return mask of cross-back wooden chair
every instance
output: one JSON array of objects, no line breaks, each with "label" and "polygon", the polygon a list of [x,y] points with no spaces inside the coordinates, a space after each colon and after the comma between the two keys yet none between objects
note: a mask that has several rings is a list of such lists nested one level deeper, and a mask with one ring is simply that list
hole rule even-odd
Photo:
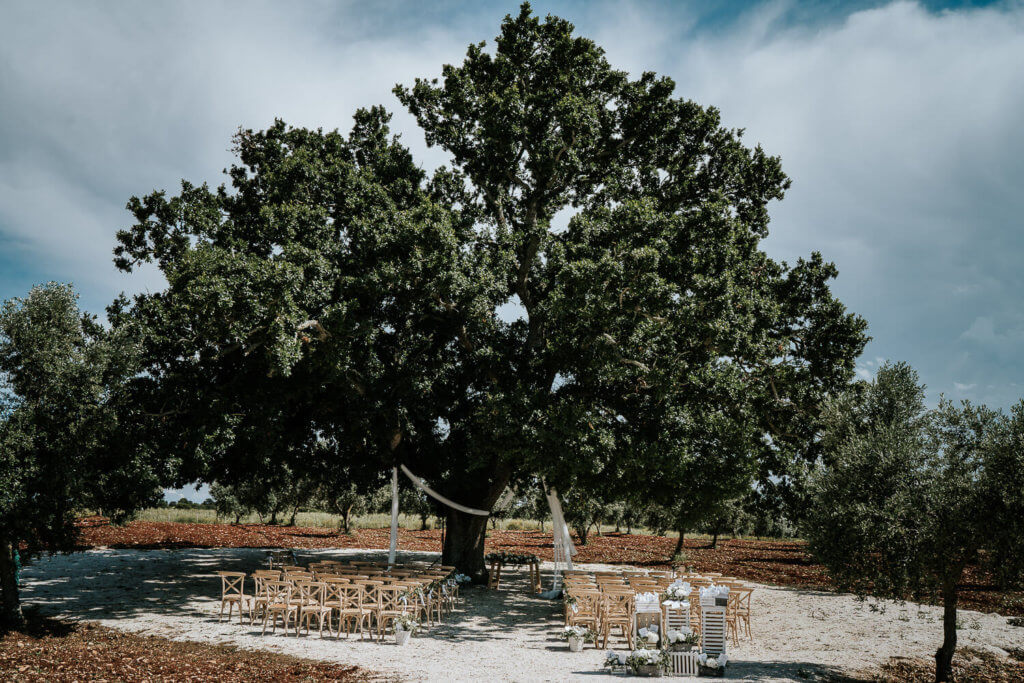
[{"label": "cross-back wooden chair", "polygon": [[264,609],[263,626],[261,635],[265,635],[268,619],[272,624],[272,633],[276,633],[277,619],[281,619],[285,635],[287,635],[289,622],[297,619],[299,607],[298,595],[296,586],[289,581],[265,581],[265,588],[267,595],[267,601]]},{"label": "cross-back wooden chair", "polygon": [[228,607],[228,618],[230,622],[234,606],[238,605],[239,615],[239,623],[242,623],[242,617],[243,611],[252,609],[251,596],[245,595],[244,586],[246,574],[242,572],[220,571],[216,573],[221,577],[222,592],[221,599],[219,621],[223,621],[225,605]]},{"label": "cross-back wooden chair", "polygon": [[[326,619],[329,634],[331,630],[331,620],[332,608],[327,602],[327,592],[328,584],[319,582],[303,582],[299,584],[300,596],[300,603],[298,619],[305,627],[306,634],[308,637],[311,619],[317,619],[320,638],[323,638],[323,627]],[[299,631],[299,624],[296,623],[296,638]]]},{"label": "cross-back wooden chair", "polygon": [[576,590],[570,594],[574,600],[573,605],[566,604],[566,626],[587,626],[596,633],[600,631],[601,621],[602,594],[598,591],[590,590]]},{"label": "cross-back wooden chair", "polygon": [[612,628],[617,626],[621,628],[623,637],[628,641],[629,648],[633,650],[633,632],[635,605],[635,595],[630,591],[602,591],[601,622],[602,649],[607,648],[608,639]]}]

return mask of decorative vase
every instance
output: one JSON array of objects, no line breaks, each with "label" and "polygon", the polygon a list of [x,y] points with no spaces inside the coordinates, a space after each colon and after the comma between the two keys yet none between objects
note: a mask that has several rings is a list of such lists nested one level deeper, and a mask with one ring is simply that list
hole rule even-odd
[{"label": "decorative vase", "polygon": [[397,645],[402,646],[407,644],[412,634],[412,631],[399,628],[396,628],[395,632],[396,640]]},{"label": "decorative vase", "polygon": [[583,637],[571,637],[568,639],[569,649],[572,652],[579,652],[583,649],[584,641]]}]

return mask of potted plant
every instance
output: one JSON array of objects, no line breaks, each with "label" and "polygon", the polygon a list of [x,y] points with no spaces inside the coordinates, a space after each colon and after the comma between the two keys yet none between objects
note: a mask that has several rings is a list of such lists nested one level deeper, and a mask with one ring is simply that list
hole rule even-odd
[{"label": "potted plant", "polygon": [[726,654],[722,653],[716,656],[711,656],[702,653],[698,658],[699,670],[699,675],[713,677],[723,677],[728,659]]},{"label": "potted plant", "polygon": [[639,629],[635,638],[635,648],[640,649],[657,648],[659,641],[659,630],[657,624],[651,624],[650,626]]},{"label": "potted plant", "polygon": [[597,634],[592,630],[582,626],[575,625],[564,628],[560,635],[560,639],[568,641],[570,652],[577,652],[581,651],[584,644],[594,642]]},{"label": "potted plant", "polygon": [[419,622],[412,613],[406,612],[395,619],[394,626],[396,642],[400,647],[406,645],[410,637],[419,628]]},{"label": "potted plant", "polygon": [[626,658],[626,663],[635,675],[645,677],[661,677],[666,670],[670,667],[670,660],[667,652],[656,649],[637,649]]},{"label": "potted plant", "polygon": [[606,656],[603,666],[609,668],[613,674],[624,670],[627,665],[628,658],[626,654],[617,653],[614,651],[609,651]]},{"label": "potted plant", "polygon": [[699,635],[691,631],[684,632],[670,629],[666,633],[666,639],[669,651],[674,651],[683,652],[692,651],[698,644],[700,639]]}]

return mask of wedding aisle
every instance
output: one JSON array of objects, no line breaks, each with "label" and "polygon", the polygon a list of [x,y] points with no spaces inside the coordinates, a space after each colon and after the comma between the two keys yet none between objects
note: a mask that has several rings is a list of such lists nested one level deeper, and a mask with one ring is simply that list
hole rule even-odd
[{"label": "wedding aisle", "polygon": [[[557,636],[562,627],[562,604],[527,594],[527,572],[513,570],[503,575],[500,589],[468,588],[458,609],[441,624],[415,636],[406,647],[396,647],[393,637],[380,644],[369,640],[261,635],[259,626],[218,620],[220,588],[219,570],[249,571],[264,561],[265,552],[257,549],[166,550],[103,550],[41,558],[25,570],[25,600],[50,614],[95,621],[111,627],[183,640],[220,643],[351,664],[404,680],[621,681],[601,669],[605,653],[590,647],[573,654]],[[892,656],[929,656],[942,627],[939,608],[887,605],[884,613],[850,596],[758,586],[752,625],[754,639],[730,648],[729,678],[772,681],[805,680],[818,674],[864,670]],[[1001,616],[964,612],[966,627],[960,634],[962,644],[985,648],[1013,643],[1019,637]],[[301,551],[306,559],[382,559],[383,551]],[[399,561],[436,559],[432,553],[399,553]],[[550,564],[541,566],[546,588],[549,583]],[[609,648],[622,648],[625,644],[613,638]],[[599,570],[603,565],[584,565]]]}]

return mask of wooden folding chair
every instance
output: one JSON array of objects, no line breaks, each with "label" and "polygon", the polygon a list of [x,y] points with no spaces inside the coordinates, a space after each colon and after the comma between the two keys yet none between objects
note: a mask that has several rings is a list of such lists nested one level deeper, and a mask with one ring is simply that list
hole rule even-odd
[{"label": "wooden folding chair", "polygon": [[635,594],[631,591],[602,591],[601,622],[602,649],[606,649],[612,627],[617,626],[621,628],[623,636],[627,639],[629,648],[634,650],[633,635],[633,630],[635,607]]},{"label": "wooden folding chair", "polygon": [[[328,584],[324,582],[303,582],[299,584],[300,594],[300,604],[298,618],[300,622],[304,623],[307,637],[309,633],[310,622],[313,618],[317,618],[320,638],[323,638],[323,626],[326,618],[329,634],[331,630],[331,620],[332,608],[327,601]],[[298,624],[296,624],[296,638],[299,630]]]}]

